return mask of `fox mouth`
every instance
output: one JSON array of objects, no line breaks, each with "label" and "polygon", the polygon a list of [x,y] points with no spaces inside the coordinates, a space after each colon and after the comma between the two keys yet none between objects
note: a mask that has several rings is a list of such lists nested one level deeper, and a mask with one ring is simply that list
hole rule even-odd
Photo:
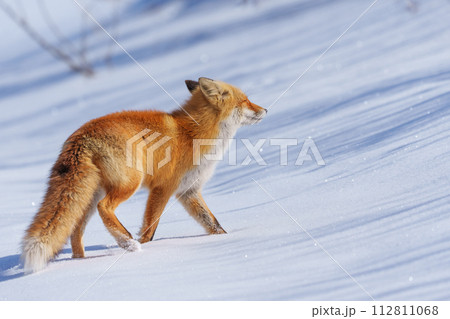
[{"label": "fox mouth", "polygon": [[257,122],[260,122],[266,115],[267,114],[267,110],[263,111],[265,112],[258,112],[260,113],[256,115],[251,119],[254,120]]},{"label": "fox mouth", "polygon": [[259,115],[261,116],[253,116],[246,119],[246,121],[247,123],[252,125],[255,124],[259,123],[264,117],[264,115]]},{"label": "fox mouth", "polygon": [[244,125],[252,125],[258,123],[266,116],[267,112],[264,108],[264,111],[254,112],[244,112],[244,118],[242,122],[240,122]]}]

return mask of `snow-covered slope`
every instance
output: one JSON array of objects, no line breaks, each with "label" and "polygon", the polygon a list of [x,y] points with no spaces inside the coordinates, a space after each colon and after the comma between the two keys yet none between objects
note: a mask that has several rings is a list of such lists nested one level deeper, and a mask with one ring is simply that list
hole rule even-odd
[{"label": "snow-covered slope", "polygon": [[[258,125],[240,129],[237,138],[249,138],[254,145],[259,139],[267,139],[260,152],[267,165],[230,165],[225,160],[205,188],[204,197],[228,235],[207,236],[178,203],[171,201],[161,220],[154,241],[144,245],[142,252],[122,254],[96,214],[88,225],[84,240],[89,258],[72,261],[70,245],[41,273],[24,276],[19,264],[20,241],[45,192],[48,172],[67,136],[88,120],[117,110],[155,108],[169,111],[177,106],[120,48],[112,46],[113,68],[106,68],[100,60],[112,42],[102,31],[96,31],[95,40],[90,42],[89,58],[97,64],[97,75],[90,80],[73,74],[34,45],[0,12],[7,48],[0,52],[0,111],[0,299],[95,300],[135,299],[156,300],[255,300],[325,300],[450,299],[450,174],[450,19],[450,2],[443,0],[416,1],[418,10],[408,10],[408,1],[379,1],[271,108],[267,117]],[[230,82],[244,89],[255,103],[267,107],[373,2],[369,1],[282,1],[237,4],[232,2],[186,1],[157,2],[151,10],[142,10],[148,1],[126,2],[115,34],[120,42],[180,103],[189,96],[183,81],[205,76]],[[76,36],[82,12],[72,1],[48,2],[53,15],[67,33]],[[134,235],[140,226],[147,193],[142,190],[117,210],[118,217]],[[321,166],[309,160],[301,166],[294,165],[304,139],[312,137],[327,165]],[[268,141],[275,138],[296,138],[300,145],[289,147],[288,165],[280,165],[279,148]],[[242,142],[237,142],[238,164],[249,154]],[[91,10],[95,17],[106,17],[100,4]]]}]

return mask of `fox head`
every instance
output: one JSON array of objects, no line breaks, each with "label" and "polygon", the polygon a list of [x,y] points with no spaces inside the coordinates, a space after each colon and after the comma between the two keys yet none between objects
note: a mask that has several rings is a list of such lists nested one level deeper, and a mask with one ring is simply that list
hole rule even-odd
[{"label": "fox head", "polygon": [[238,88],[224,82],[202,77],[198,81],[186,80],[185,82],[188,89],[192,95],[192,99],[195,100],[195,104],[201,107],[210,109],[218,116],[220,120],[225,121],[238,126],[256,124],[265,117],[267,110],[249,101],[248,97]]}]

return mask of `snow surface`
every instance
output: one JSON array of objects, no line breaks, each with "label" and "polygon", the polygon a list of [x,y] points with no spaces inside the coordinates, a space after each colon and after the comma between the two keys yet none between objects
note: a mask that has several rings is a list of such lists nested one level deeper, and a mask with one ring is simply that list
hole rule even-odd
[{"label": "snow surface", "polygon": [[[380,0],[283,96],[260,124],[239,130],[237,138],[249,138],[254,145],[261,138],[298,138],[299,146],[289,146],[288,165],[280,165],[279,148],[266,141],[260,152],[267,165],[230,165],[224,160],[204,190],[205,200],[228,234],[208,236],[173,199],[158,227],[154,241],[143,245],[141,252],[122,253],[96,214],[88,224],[84,239],[88,258],[72,260],[70,245],[41,273],[24,276],[19,263],[20,241],[45,192],[48,173],[65,139],[85,121],[118,110],[155,108],[170,111],[177,105],[101,31],[90,24],[89,59],[95,63],[97,72],[91,80],[72,73],[39,48],[0,12],[2,35],[0,95],[0,300],[370,300],[370,295],[377,300],[441,300],[450,299],[450,163],[450,3],[445,0],[416,1],[418,10],[408,9],[408,0]],[[249,3],[197,1],[124,1],[117,9],[104,1],[90,6],[92,14],[113,30],[120,43],[180,102],[189,97],[183,81],[205,76],[230,82],[244,89],[254,103],[268,107],[373,1],[258,1]],[[46,2],[55,20],[69,37],[77,39],[84,16],[72,0]],[[118,208],[117,216],[134,235],[139,231],[147,193],[144,189]],[[301,166],[294,165],[304,139],[312,137],[326,163],[325,167],[308,160]],[[25,11],[43,33],[52,35],[32,5]],[[243,143],[237,142],[238,164],[248,155]],[[120,11],[120,25],[109,24],[109,12]],[[106,67],[101,58],[111,50],[113,67]]]}]

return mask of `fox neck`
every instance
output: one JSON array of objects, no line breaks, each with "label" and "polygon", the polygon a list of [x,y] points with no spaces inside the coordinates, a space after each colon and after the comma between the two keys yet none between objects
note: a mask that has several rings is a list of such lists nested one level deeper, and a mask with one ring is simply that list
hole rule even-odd
[{"label": "fox neck", "polygon": [[220,139],[226,140],[228,139],[232,139],[241,125],[240,124],[238,113],[236,109],[234,109],[229,116],[222,120],[219,124],[219,130],[217,138]]},{"label": "fox neck", "polygon": [[[189,129],[192,138],[206,139],[217,139],[217,143],[214,147],[209,149],[201,155],[199,165],[194,166],[185,174],[180,183],[177,190],[177,194],[183,194],[189,190],[194,192],[200,190],[213,173],[213,172],[218,161],[209,159],[204,155],[209,154],[213,154],[219,157],[222,157],[229,145],[230,139],[233,138],[237,130],[240,126],[238,113],[235,109],[229,116],[224,119],[217,121],[202,121],[203,117],[199,117],[200,120],[197,125],[193,120],[186,122],[191,124],[190,131]],[[196,134],[195,131],[202,131],[204,134]],[[194,119],[195,114],[193,114]]]},{"label": "fox neck", "polygon": [[195,139],[232,139],[236,133],[238,128],[241,126],[237,110],[235,109],[227,116],[222,116],[217,109],[212,107],[203,101],[199,101],[196,99],[191,99],[180,109],[172,113],[172,115],[190,138]]}]

